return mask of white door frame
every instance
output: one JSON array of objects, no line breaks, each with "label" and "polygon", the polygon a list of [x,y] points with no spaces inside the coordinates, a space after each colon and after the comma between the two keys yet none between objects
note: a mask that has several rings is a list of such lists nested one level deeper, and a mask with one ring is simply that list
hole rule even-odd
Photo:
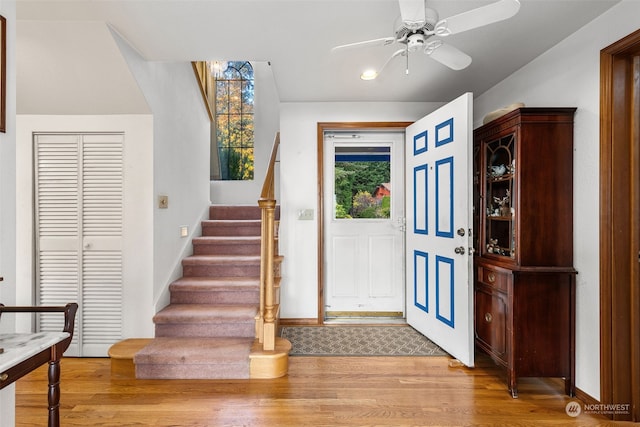
[{"label": "white door frame", "polygon": [[[318,277],[318,307],[317,324],[324,324],[325,315],[324,298],[325,282],[324,267],[325,261],[324,254],[325,250],[324,243],[324,216],[327,203],[332,203],[332,200],[324,200],[324,173],[325,169],[324,160],[324,136],[325,132],[330,130],[387,131],[403,131],[414,122],[322,122],[317,124],[317,132],[318,192],[318,206],[317,221],[318,231],[317,235],[318,249],[318,261],[317,265]],[[331,210],[330,204],[327,209]]]},{"label": "white door frame", "polygon": [[335,199],[333,209],[330,203],[325,206],[325,308],[325,318],[330,319],[373,317],[404,319],[405,314],[404,257],[404,144],[405,132],[400,130],[365,132],[357,130],[325,132],[325,200],[335,197],[335,168],[340,154],[346,155],[357,153],[368,155],[375,149],[379,156],[384,152],[389,159],[389,179],[385,181],[391,183],[390,216],[386,218],[335,218]]}]

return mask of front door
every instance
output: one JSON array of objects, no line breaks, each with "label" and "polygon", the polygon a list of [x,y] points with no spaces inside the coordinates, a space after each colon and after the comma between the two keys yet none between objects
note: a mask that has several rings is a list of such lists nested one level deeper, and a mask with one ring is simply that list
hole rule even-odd
[{"label": "front door", "polygon": [[473,301],[471,238],[471,194],[472,94],[467,93],[409,126],[406,132],[406,209],[407,221],[406,244],[406,261],[407,293],[406,312],[407,322],[467,366],[474,366]]},{"label": "front door", "polygon": [[326,231],[325,257],[325,315],[326,319],[352,317],[404,317],[404,250],[403,241],[404,219],[403,157],[404,131],[375,131],[325,132],[324,141],[325,168],[324,183],[326,206],[324,227]]}]

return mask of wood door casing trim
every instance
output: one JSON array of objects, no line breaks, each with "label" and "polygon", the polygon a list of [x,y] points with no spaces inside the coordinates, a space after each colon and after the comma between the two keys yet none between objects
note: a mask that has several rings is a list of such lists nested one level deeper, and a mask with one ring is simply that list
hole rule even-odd
[{"label": "wood door casing trim", "polygon": [[631,403],[631,418],[620,418],[640,421],[640,343],[632,337],[640,336],[640,288],[637,258],[640,242],[640,225],[638,221],[638,207],[640,203],[640,189],[638,183],[640,148],[638,115],[640,111],[639,82],[640,64],[638,58],[640,51],[640,29],[600,51],[600,264],[600,299],[601,403]]},{"label": "wood door casing trim", "polygon": [[324,308],[324,235],[324,188],[323,184],[324,178],[324,132],[330,130],[394,130],[403,129],[414,122],[317,122],[317,186],[318,190],[317,197],[317,254],[318,258],[317,263],[318,291],[317,297],[318,305],[317,324],[324,324],[325,311]]}]

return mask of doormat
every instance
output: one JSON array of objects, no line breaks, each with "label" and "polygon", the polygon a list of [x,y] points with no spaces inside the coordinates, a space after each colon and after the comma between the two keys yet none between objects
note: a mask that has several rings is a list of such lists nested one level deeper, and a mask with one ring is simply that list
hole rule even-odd
[{"label": "doormat", "polygon": [[291,342],[292,348],[290,352],[290,356],[449,356],[446,352],[419,332],[409,326],[286,326],[282,328],[281,336]]}]

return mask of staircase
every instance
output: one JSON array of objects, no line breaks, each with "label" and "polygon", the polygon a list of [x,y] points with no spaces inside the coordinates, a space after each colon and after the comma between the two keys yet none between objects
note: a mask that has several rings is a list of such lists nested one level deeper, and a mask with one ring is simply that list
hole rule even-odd
[{"label": "staircase", "polygon": [[[229,206],[215,205],[210,207],[208,220],[202,223],[202,236],[193,239],[193,254],[182,261],[184,275],[169,286],[170,304],[154,316],[155,338],[133,356],[136,379],[219,379],[274,378],[286,374],[290,344],[285,340],[276,337],[276,348],[272,351],[264,351],[256,338],[256,320],[260,307],[261,209],[257,206]],[[279,266],[283,257],[277,256],[275,275],[279,290]]]}]

